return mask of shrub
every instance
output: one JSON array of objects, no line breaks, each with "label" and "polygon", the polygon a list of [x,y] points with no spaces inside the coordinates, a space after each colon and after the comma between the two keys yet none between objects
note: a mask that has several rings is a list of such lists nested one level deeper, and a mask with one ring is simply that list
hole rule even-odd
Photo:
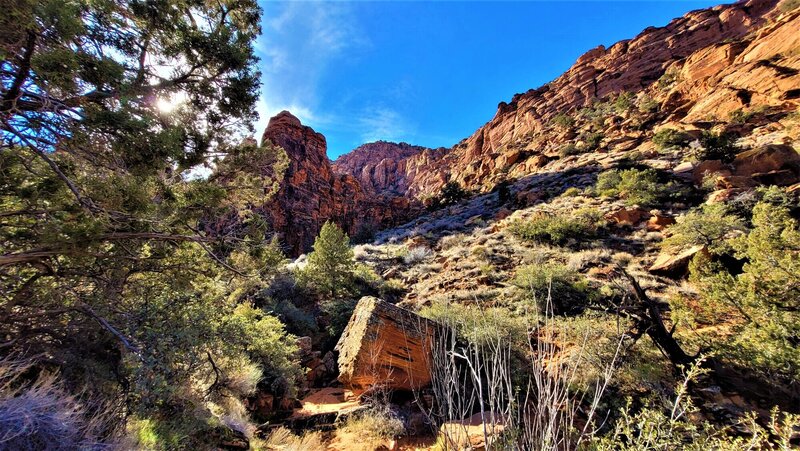
[{"label": "shrub", "polygon": [[577,196],[581,194],[581,190],[579,188],[575,187],[568,187],[562,194],[562,196],[567,197],[573,197]]},{"label": "shrub", "polygon": [[599,146],[601,142],[604,137],[604,134],[600,132],[589,132],[581,135],[579,139],[584,142],[584,151],[589,151],[596,150]]},{"label": "shrub", "polygon": [[563,158],[569,156],[582,154],[586,152],[583,147],[579,147],[573,143],[570,143],[563,146],[559,149],[559,155]]},{"label": "shrub", "polygon": [[635,95],[631,92],[621,92],[616,98],[613,103],[614,110],[618,113],[622,113],[629,110],[634,107],[634,103]]},{"label": "shrub", "polygon": [[738,429],[750,431],[745,436],[730,434],[727,428],[715,426],[709,423],[697,424],[691,420],[701,411],[694,404],[689,393],[689,387],[697,382],[707,371],[701,369],[699,364],[695,364],[686,370],[686,378],[675,386],[674,399],[658,398],[648,400],[643,408],[637,412],[632,412],[633,401],[629,398],[618,419],[609,433],[593,437],[587,449],[602,451],[629,451],[649,449],[656,450],[674,450],[683,449],[696,451],[707,450],[741,450],[745,449],[782,450],[791,448],[791,438],[794,429],[800,426],[800,415],[784,414],[773,408],[767,428],[760,425],[755,413],[749,413],[740,419]]},{"label": "shrub", "polygon": [[721,354],[736,361],[740,365],[755,370],[767,380],[774,381],[777,376],[787,381],[796,381],[800,375],[800,348],[796,345],[800,331],[800,315],[796,300],[800,298],[800,231],[797,220],[793,218],[787,208],[760,201],[753,210],[752,229],[748,234],[729,240],[729,244],[735,251],[735,257],[746,261],[740,274],[733,275],[720,265],[703,258],[696,258],[691,267],[691,280],[698,284],[707,318],[726,318],[726,325],[731,331],[711,341]]},{"label": "shrub", "polygon": [[341,335],[350,319],[357,303],[357,300],[353,298],[341,298],[337,299],[326,299],[320,302],[320,307],[322,311],[327,317],[327,331],[330,338],[337,338]]},{"label": "shrub", "polygon": [[551,119],[551,123],[560,128],[565,130],[570,129],[575,125],[575,119],[571,116],[565,113],[559,113]]},{"label": "shrub", "polygon": [[335,297],[347,294],[352,289],[353,271],[355,267],[354,254],[349,244],[349,238],[340,227],[329,221],[325,222],[313,246],[313,251],[308,258],[308,263],[302,274],[302,278],[313,288],[324,294]]},{"label": "shrub", "polygon": [[453,235],[448,235],[441,238],[439,242],[440,246],[442,250],[447,250],[459,246],[463,243],[465,239],[464,235],[460,234]]},{"label": "shrub", "polygon": [[463,189],[459,183],[455,181],[450,181],[443,186],[440,192],[439,198],[442,205],[448,205],[456,203],[463,199],[467,196],[467,192]]},{"label": "shrub", "polygon": [[744,124],[748,122],[756,113],[752,111],[746,111],[742,109],[737,109],[730,112],[729,117],[730,122],[737,124]]},{"label": "shrub", "polygon": [[355,263],[353,271],[353,275],[356,280],[363,284],[374,288],[375,287],[379,286],[382,282],[381,276],[377,274],[373,268],[366,264],[360,263]]},{"label": "shrub", "polygon": [[384,282],[379,288],[379,292],[382,298],[393,298],[402,295],[407,289],[406,284],[401,280],[396,278],[392,278]]},{"label": "shrub", "polygon": [[432,251],[428,247],[422,246],[415,246],[406,253],[403,258],[404,263],[408,265],[412,265],[420,262],[424,260],[432,255]]},{"label": "shrub", "polygon": [[732,251],[727,239],[733,232],[745,230],[745,224],[740,218],[730,213],[729,208],[724,204],[706,204],[689,212],[682,216],[678,217],[675,224],[669,227],[667,232],[669,236],[662,242],[662,247],[679,249],[697,245],[705,245],[712,254],[720,255]]},{"label": "shrub", "polygon": [[638,105],[640,112],[645,113],[654,113],[658,111],[660,107],[659,103],[651,97],[645,94],[640,97]]},{"label": "shrub", "polygon": [[[297,349],[292,336],[286,334],[284,326],[279,320],[248,304],[240,304],[234,310],[233,314],[226,318],[224,327],[231,331],[230,336],[241,339],[248,354],[256,358],[262,365],[265,375],[275,378],[284,378],[291,380],[299,375],[300,369],[293,357]],[[247,362],[236,362],[236,367],[243,367]],[[226,358],[233,359],[233,355]]]},{"label": "shrub", "polygon": [[569,239],[580,240],[596,235],[599,225],[599,212],[588,210],[580,210],[571,214],[559,215],[540,214],[528,220],[516,220],[509,227],[510,231],[519,238],[527,240],[558,245],[565,244]]},{"label": "shrub", "polygon": [[456,331],[457,335],[461,338],[472,343],[484,344],[499,337],[503,340],[520,344],[526,338],[527,325],[524,318],[515,315],[507,309],[500,307],[491,307],[483,308],[476,305],[470,305],[452,304],[444,302],[433,302],[430,306],[423,308],[419,313],[424,317],[431,319]]},{"label": "shrub", "polygon": [[336,439],[343,445],[355,451],[370,451],[381,448],[390,440],[404,434],[405,428],[402,420],[390,412],[388,408],[377,407],[362,413],[350,415],[344,424],[338,427],[336,433]]},{"label": "shrub", "polygon": [[597,127],[602,127],[604,119],[611,113],[612,107],[610,102],[600,100],[595,98],[590,104],[579,110],[578,114],[585,119]]},{"label": "shrub", "polygon": [[[526,295],[538,303],[541,312],[551,310],[555,315],[576,314],[583,310],[593,298],[594,294],[585,278],[577,272],[560,263],[545,263],[519,267],[513,280],[514,285],[523,290]],[[547,300],[553,304],[550,306],[546,305]]]},{"label": "shrub", "polygon": [[602,196],[623,198],[626,204],[630,205],[651,206],[658,203],[667,188],[658,182],[658,176],[655,170],[651,169],[640,170],[636,169],[618,170],[614,169],[601,173],[598,177],[595,186],[595,191]]},{"label": "shrub", "polygon": [[691,136],[690,136],[684,132],[669,128],[663,128],[654,134],[652,140],[654,144],[656,144],[659,149],[664,150],[675,147],[682,147],[688,144],[691,140]]},{"label": "shrub", "polygon": [[[460,421],[471,416],[478,426],[489,432],[485,449],[585,449],[582,445],[597,433],[596,420],[602,395],[613,373],[621,343],[617,344],[610,360],[600,362],[584,354],[582,346],[565,345],[563,340],[565,329],[551,312],[544,312],[533,322],[512,315],[506,309],[473,306],[444,306],[445,319],[438,318],[449,329],[459,331],[457,338],[449,334],[437,334],[431,350],[432,370],[432,390],[437,401],[432,411],[434,418],[444,425],[433,450],[473,449],[465,429]],[[595,377],[584,378],[582,368],[591,366],[596,367]],[[573,427],[573,418],[585,419],[586,427],[582,431]],[[496,434],[498,420],[503,422],[503,434]],[[576,343],[585,343],[590,336],[577,338]],[[483,415],[474,415],[477,409]]]},{"label": "shrub", "polygon": [[666,72],[657,80],[657,85],[660,90],[665,91],[669,89],[678,81],[679,77],[677,71],[671,70]]},{"label": "shrub", "polygon": [[740,150],[736,144],[737,137],[732,134],[723,132],[719,133],[704,131],[701,136],[700,141],[702,148],[695,152],[695,157],[699,160],[720,160],[725,163],[733,161],[736,155]]}]

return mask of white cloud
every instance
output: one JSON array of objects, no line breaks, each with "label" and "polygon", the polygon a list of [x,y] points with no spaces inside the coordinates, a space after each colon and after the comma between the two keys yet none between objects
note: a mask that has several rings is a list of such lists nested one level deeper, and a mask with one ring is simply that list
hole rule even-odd
[{"label": "white cloud", "polygon": [[361,129],[361,137],[364,142],[370,142],[379,140],[396,141],[402,140],[410,135],[414,135],[414,129],[400,113],[390,108],[382,107],[369,108],[362,112],[358,120],[359,125]]},{"label": "white cloud", "polygon": [[318,90],[320,84],[334,61],[344,56],[346,52],[368,44],[359,29],[350,5],[334,3],[300,2],[278,3],[269,2],[264,4],[263,35],[256,47],[261,60],[262,82],[262,97],[258,106],[260,118],[256,126],[260,134],[270,117],[284,109],[289,110],[304,123],[313,126],[325,125],[327,115],[314,112],[319,106]]},{"label": "white cloud", "polygon": [[[280,3],[264,3],[263,35],[256,47],[261,60],[262,94],[257,106],[260,118],[256,126],[257,134],[262,133],[271,117],[283,110],[288,110],[305,124],[323,132],[338,132],[366,142],[380,140],[411,140],[415,137],[416,127],[401,113],[414,95],[413,86],[406,80],[381,88],[365,88],[354,85],[327,98],[320,97],[325,83],[329,82],[337,63],[357,61],[372,45],[359,23],[356,9],[360,5],[329,2],[302,2]],[[340,147],[354,144],[332,142],[336,152],[347,150]]]}]

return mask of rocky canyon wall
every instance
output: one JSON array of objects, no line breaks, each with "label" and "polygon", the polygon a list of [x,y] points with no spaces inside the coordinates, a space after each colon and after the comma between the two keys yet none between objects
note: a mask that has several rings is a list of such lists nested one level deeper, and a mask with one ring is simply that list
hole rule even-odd
[{"label": "rocky canyon wall", "polygon": [[[592,151],[611,154],[637,149],[647,151],[654,130],[667,126],[685,130],[707,129],[730,122],[731,115],[738,111],[766,111],[777,116],[797,109],[800,98],[800,10],[784,11],[777,0],[748,0],[689,13],[660,28],[650,27],[631,40],[620,41],[608,48],[600,46],[582,55],[570,69],[547,85],[513,96],[510,102],[501,102],[493,118],[469,137],[450,148],[431,149],[413,145],[382,142],[366,144],[330,163],[326,155],[326,140],[286,111],[271,119],[263,137],[284,148],[291,161],[278,195],[263,209],[294,255],[308,251],[321,225],[330,218],[352,235],[369,226],[380,228],[409,219],[419,212],[421,199],[436,194],[447,181],[455,181],[471,191],[489,191],[499,182],[541,173],[568,170],[576,159],[561,152],[566,145],[582,145],[588,133],[599,137]],[[552,119],[558,115],[581,116],[602,102],[608,105],[621,93],[630,93],[639,109],[646,99],[653,107],[647,111],[605,109],[600,123],[579,129],[557,126]]]}]

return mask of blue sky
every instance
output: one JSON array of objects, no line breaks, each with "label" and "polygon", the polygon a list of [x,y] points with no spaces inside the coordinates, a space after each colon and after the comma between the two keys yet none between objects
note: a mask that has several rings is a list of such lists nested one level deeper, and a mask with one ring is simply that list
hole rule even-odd
[{"label": "blue sky", "polygon": [[328,138],[328,156],[332,159],[364,143],[377,140],[402,141],[430,147],[452,146],[492,118],[500,101],[509,101],[513,94],[543,85],[569,68],[580,55],[600,44],[608,46],[622,39],[631,38],[648,26],[661,26],[690,10],[712,6],[719,1],[650,1],[518,2],[394,2],[372,1],[350,2],[264,2],[263,35],[256,44],[263,74],[262,94],[258,108],[261,117],[257,125],[259,136],[270,117],[285,108]]}]

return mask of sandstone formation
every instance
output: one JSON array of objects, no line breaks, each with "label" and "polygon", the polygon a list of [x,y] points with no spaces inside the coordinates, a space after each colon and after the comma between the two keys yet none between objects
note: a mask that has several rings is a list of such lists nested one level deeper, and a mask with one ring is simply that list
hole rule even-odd
[{"label": "sandstone formation", "polygon": [[[501,102],[493,119],[451,149],[430,150],[383,143],[368,144],[337,160],[335,170],[358,178],[368,191],[419,198],[436,194],[445,183],[451,180],[471,189],[487,191],[501,181],[551,169],[561,146],[578,140],[575,130],[558,130],[550,122],[559,113],[576,114],[580,108],[624,92],[642,93],[652,99],[662,112],[651,119],[653,127],[661,122],[681,125],[690,129],[698,125],[708,126],[728,120],[728,115],[739,109],[772,108],[794,110],[800,97],[800,57],[796,50],[800,45],[800,11],[778,14],[775,0],[747,0],[703,10],[693,11],[663,27],[650,27],[632,39],[619,42],[608,48],[600,46],[582,55],[567,72],[544,86],[513,96],[510,102]],[[600,144],[601,149],[629,150],[642,144],[644,136],[623,113],[602,126],[604,137]]]},{"label": "sandstone formation", "polygon": [[701,253],[707,253],[706,247],[702,245],[697,245],[676,253],[662,252],[648,270],[652,273],[672,277],[680,277],[686,274],[689,264],[696,254]]},{"label": "sandstone formation", "polygon": [[335,173],[352,175],[360,182],[363,189],[370,194],[382,193],[400,196],[405,195],[408,189],[408,182],[413,176],[413,170],[418,168],[411,168],[406,165],[410,158],[425,152],[432,155],[437,151],[423,147],[410,145],[406,143],[394,143],[382,141],[365,144],[338,158],[331,164]]},{"label": "sandstone formation", "polygon": [[402,197],[368,194],[362,188],[358,180],[351,175],[334,173],[326,153],[327,147],[325,136],[304,125],[286,110],[271,118],[261,140],[268,140],[284,149],[288,157],[289,162],[280,187],[274,198],[261,208],[261,212],[266,216],[274,230],[279,233],[290,254],[294,256],[309,251],[317,234],[326,220],[332,220],[352,236],[364,229],[385,227],[406,218],[413,211],[412,202]]},{"label": "sandstone formation", "polygon": [[364,297],[358,303],[335,349],[339,352],[339,380],[356,392],[363,391],[375,386],[388,389],[402,389],[409,390],[423,388],[431,383],[430,356],[433,337],[437,328],[436,324],[410,311],[372,297]]},{"label": "sandstone formation", "polygon": [[[308,251],[322,223],[330,218],[350,234],[397,225],[421,212],[421,206],[451,180],[475,192],[488,192],[503,182],[548,177],[591,164],[603,168],[614,167],[622,154],[636,150],[649,166],[670,170],[700,185],[706,177],[714,176],[718,192],[710,201],[722,199],[758,184],[792,185],[800,179],[793,162],[797,153],[769,134],[751,138],[757,146],[778,145],[789,162],[767,170],[740,159],[731,166],[715,161],[674,165],[670,159],[659,160],[651,132],[667,127],[681,130],[694,140],[705,130],[723,127],[745,136],[753,127],[745,122],[731,125],[731,117],[751,115],[763,124],[776,121],[798,107],[800,96],[800,10],[781,13],[776,0],[743,0],[738,3],[690,12],[661,28],[650,27],[634,38],[587,52],[564,74],[544,86],[513,96],[510,102],[501,102],[493,119],[450,149],[435,149],[379,141],[362,146],[330,163],[325,153],[325,139],[285,111],[272,119],[263,136],[286,149],[290,162],[281,190],[263,210],[294,256]],[[545,193],[534,185],[512,193],[521,207],[539,203]],[[632,109],[608,109],[617,96],[627,92],[637,100]],[[593,134],[597,147],[591,152],[563,153],[565,146],[585,147]],[[553,121],[558,114],[581,119],[578,126],[560,126]],[[589,119],[597,105],[605,105],[600,124]],[[793,132],[772,126],[775,136]],[[771,157],[759,156],[761,162]]]}]

